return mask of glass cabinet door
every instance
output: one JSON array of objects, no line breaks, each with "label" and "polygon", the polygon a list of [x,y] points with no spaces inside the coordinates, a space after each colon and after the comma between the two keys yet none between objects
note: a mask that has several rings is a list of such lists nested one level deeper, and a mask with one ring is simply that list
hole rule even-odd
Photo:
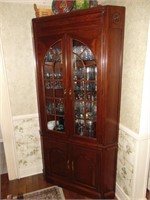
[{"label": "glass cabinet door", "polygon": [[79,135],[81,136],[94,138],[96,137],[97,109],[97,68],[93,53],[92,52],[86,45],[78,41],[74,40],[73,41],[73,50],[72,54],[73,66],[73,74],[74,96],[74,119],[75,135]]},{"label": "glass cabinet door", "polygon": [[44,65],[44,84],[45,88],[46,104],[47,127],[48,130],[58,131],[63,133],[64,131],[65,133],[65,119],[64,115],[65,111],[64,96],[65,92],[64,87],[64,83],[63,78],[64,78],[62,55],[61,40],[50,47],[45,56]]}]

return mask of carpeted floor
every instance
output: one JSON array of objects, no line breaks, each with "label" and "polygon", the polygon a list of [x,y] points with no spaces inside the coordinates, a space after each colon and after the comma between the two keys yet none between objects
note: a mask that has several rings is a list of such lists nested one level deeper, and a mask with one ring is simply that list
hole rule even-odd
[{"label": "carpeted floor", "polygon": [[28,199],[32,200],[36,199],[37,200],[42,200],[40,199],[45,200],[45,199],[48,200],[46,199],[55,200],[65,200],[64,194],[62,188],[57,186],[54,186],[46,188],[43,189],[28,193],[21,195],[16,197],[10,198],[10,196],[6,199],[23,199],[30,200]]}]

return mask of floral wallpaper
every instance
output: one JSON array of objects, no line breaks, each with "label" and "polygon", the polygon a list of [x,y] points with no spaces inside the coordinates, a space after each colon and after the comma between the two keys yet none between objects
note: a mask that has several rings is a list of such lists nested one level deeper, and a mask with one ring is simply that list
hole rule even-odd
[{"label": "floral wallpaper", "polygon": [[17,157],[18,161],[18,165],[19,169],[30,168],[34,166],[41,165],[42,160],[41,151],[40,136],[39,131],[39,127],[38,118],[30,118],[28,119],[14,120],[14,126],[16,145]]},{"label": "floral wallpaper", "polygon": [[132,193],[133,182],[134,166],[136,151],[135,153],[136,144],[136,140],[124,131],[120,130],[119,136],[118,153],[117,171],[117,182],[118,184],[123,190],[126,194],[126,195],[130,196]]}]

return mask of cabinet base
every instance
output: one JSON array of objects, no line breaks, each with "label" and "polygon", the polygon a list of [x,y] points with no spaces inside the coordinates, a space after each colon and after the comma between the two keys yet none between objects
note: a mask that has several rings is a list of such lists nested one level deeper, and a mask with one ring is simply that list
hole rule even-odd
[{"label": "cabinet base", "polygon": [[87,189],[87,188],[76,185],[64,180],[60,180],[53,178],[52,178],[45,176],[46,181],[53,184],[57,185],[63,188],[68,189],[74,192],[78,193],[87,197],[87,198],[98,199],[116,199],[115,197],[115,193],[114,191],[110,191],[103,194],[99,192],[95,191],[91,189]]}]

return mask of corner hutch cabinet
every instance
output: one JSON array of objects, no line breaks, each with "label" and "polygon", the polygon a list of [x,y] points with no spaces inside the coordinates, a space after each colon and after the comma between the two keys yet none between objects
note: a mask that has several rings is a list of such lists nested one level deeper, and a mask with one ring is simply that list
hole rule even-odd
[{"label": "corner hutch cabinet", "polygon": [[118,129],[120,106],[122,63],[124,27],[125,8],[117,6],[99,6],[94,8],[83,10],[73,11],[69,13],[33,19],[33,29],[37,75],[37,86],[41,141],[42,145],[44,173],[46,180],[93,198],[114,198],[115,194],[116,169],[117,155]]}]

